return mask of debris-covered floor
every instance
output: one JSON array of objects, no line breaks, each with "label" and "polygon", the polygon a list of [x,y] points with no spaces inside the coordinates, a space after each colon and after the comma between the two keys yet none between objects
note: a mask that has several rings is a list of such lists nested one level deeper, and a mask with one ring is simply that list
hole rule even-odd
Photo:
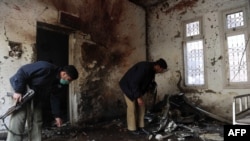
[{"label": "debris-covered floor", "polygon": [[[156,141],[160,140],[160,136],[167,137],[162,140],[171,141],[177,141],[181,140],[192,141],[223,141],[223,124],[219,122],[215,121],[203,121],[191,124],[186,124],[181,126],[186,126],[186,128],[180,126],[174,129],[173,131],[169,132],[162,131],[151,135],[132,135],[126,131],[126,125],[124,120],[117,119],[110,122],[108,122],[97,124],[83,128],[74,128],[69,126],[65,126],[60,128],[45,128],[43,131],[43,140],[46,141],[145,141],[147,140]],[[147,126],[148,131],[153,131],[155,128],[153,124],[149,123]]]},{"label": "debris-covered floor", "polygon": [[122,118],[115,119],[111,121],[107,122],[100,123],[92,125],[85,125],[85,127],[80,127],[74,128],[67,125],[64,126],[59,129],[57,128],[44,128],[43,135],[44,141],[147,141],[145,140],[158,141],[163,140],[170,141],[179,141],[183,140],[190,141],[224,141],[223,124],[230,124],[230,122],[224,119],[206,111],[199,108],[195,106],[187,100],[183,94],[182,94],[169,97],[165,97],[163,100],[156,104],[153,104],[152,108],[148,111],[145,117],[146,128],[149,134],[139,135],[133,135],[127,131],[126,126],[126,120]]},{"label": "debris-covered floor", "polygon": [[178,95],[170,96],[166,96],[163,100],[150,107],[145,116],[146,129],[148,132],[148,134],[138,135],[134,135],[128,132],[127,132],[125,116],[108,121],[91,124],[86,124],[82,126],[72,126],[68,123],[59,128],[47,125],[43,127],[43,141],[144,141],[148,140],[155,141],[199,141],[224,141],[224,128],[223,128],[225,124],[230,124],[230,122],[218,116],[208,112],[194,105],[188,101],[182,93]]}]

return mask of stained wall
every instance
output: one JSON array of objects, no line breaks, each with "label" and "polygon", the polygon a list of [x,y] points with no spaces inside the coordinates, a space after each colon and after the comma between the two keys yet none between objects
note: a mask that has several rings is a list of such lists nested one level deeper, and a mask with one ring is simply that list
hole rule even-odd
[{"label": "stained wall", "polygon": [[[16,71],[20,66],[29,63],[36,61],[36,34],[37,22],[40,22],[66,28],[70,28],[72,32],[69,39],[69,63],[75,65],[79,71],[80,75],[79,79],[73,82],[70,86],[70,111],[71,121],[74,123],[96,122],[100,120],[108,119],[119,116],[124,114],[125,108],[122,92],[118,86],[118,82],[122,75],[131,65],[140,60],[145,60],[146,56],[145,45],[145,10],[126,0],[101,0],[76,0],[72,1],[64,0],[2,0],[0,3],[0,42],[1,46],[0,50],[0,82],[1,86],[0,93],[0,115],[4,113],[8,108],[14,104],[12,99],[6,96],[6,92],[13,92],[9,83],[9,79]],[[60,12],[62,11],[79,18],[80,24],[77,28],[68,27],[64,25],[60,24]],[[13,42],[19,45],[18,50],[11,47],[9,42]]]},{"label": "stained wall", "polygon": [[[2,0],[0,3],[0,42],[1,46],[0,51],[0,114],[7,110],[13,103],[12,99],[5,94],[12,91],[8,79],[21,65],[32,62],[36,60],[36,33],[37,21],[46,23],[62,27],[71,28],[64,25],[60,24],[60,11],[66,12],[79,18],[80,24],[70,35],[69,43],[70,63],[75,65],[80,72],[80,76],[78,80],[73,82],[70,87],[70,114],[72,123],[77,123],[96,122],[100,120],[108,119],[124,115],[126,107],[123,98],[122,93],[118,85],[118,81],[128,68],[138,61],[142,60],[146,60],[147,54],[149,60],[155,60],[159,58],[163,58],[168,61],[169,71],[156,77],[158,88],[158,101],[166,94],[175,94],[181,91],[186,93],[189,98],[198,105],[205,109],[228,119],[231,119],[231,105],[232,97],[239,94],[248,93],[249,89],[228,89],[224,87],[221,76],[223,72],[223,56],[221,28],[221,11],[243,5],[247,5],[249,14],[249,5],[247,0],[194,0],[184,1],[180,0],[174,1],[166,1],[152,7],[145,9],[127,0],[90,0],[76,0],[72,1],[64,0]],[[204,25],[206,56],[206,67],[208,78],[207,89],[191,89],[187,88],[182,85],[183,70],[182,27],[182,21],[191,19],[196,17],[202,17]],[[21,48],[13,48],[13,42],[17,44]]]},{"label": "stained wall", "polygon": [[[223,11],[245,6],[247,10],[247,23],[249,23],[249,0],[190,0],[186,1],[182,0],[177,0],[175,1],[167,1],[152,7],[148,8],[148,15],[149,27],[148,29],[150,57],[155,58],[162,56],[167,60],[170,70],[164,74],[164,77],[158,77],[160,98],[167,94],[175,94],[181,92],[185,93],[187,97],[189,97],[192,102],[201,108],[231,121],[232,109],[232,100],[233,96],[241,94],[249,93],[249,87],[244,89],[240,88],[234,89],[225,87],[224,78],[223,78],[225,71],[226,64],[225,59],[226,58],[224,44],[225,38],[223,32],[224,27],[222,23],[223,21],[222,17]],[[190,20],[201,17],[203,25],[202,27],[204,36],[203,37],[204,43],[206,79],[207,84],[205,88],[188,88],[183,85],[184,78],[183,47],[183,36],[184,32],[182,23],[187,20]]]}]

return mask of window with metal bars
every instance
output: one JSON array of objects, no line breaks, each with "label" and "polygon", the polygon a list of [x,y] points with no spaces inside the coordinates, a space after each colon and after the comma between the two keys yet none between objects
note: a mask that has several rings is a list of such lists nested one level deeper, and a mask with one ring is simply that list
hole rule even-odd
[{"label": "window with metal bars", "polygon": [[203,46],[202,31],[201,29],[202,25],[201,18],[198,18],[196,19],[184,22],[184,29],[185,33],[184,38],[184,50],[185,78],[185,85],[188,86],[204,86],[205,82],[204,62],[204,53]]},{"label": "window with metal bars", "polygon": [[227,77],[226,84],[228,86],[236,86],[238,85],[245,86],[241,84],[249,84],[249,61],[248,56],[249,52],[248,45],[249,38],[247,35],[247,28],[246,21],[245,8],[238,8],[238,9],[227,11],[225,11],[223,15],[224,17],[225,36],[226,42],[225,41],[226,50],[226,54],[227,58],[226,62],[227,62],[226,70],[229,70],[225,73],[227,74],[226,79]]}]

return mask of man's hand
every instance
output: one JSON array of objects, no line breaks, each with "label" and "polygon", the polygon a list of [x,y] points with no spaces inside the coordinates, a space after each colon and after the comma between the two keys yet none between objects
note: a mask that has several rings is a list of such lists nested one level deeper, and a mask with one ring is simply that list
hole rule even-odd
[{"label": "man's hand", "polygon": [[143,106],[144,104],[144,102],[142,98],[137,98],[137,102],[139,106]]},{"label": "man's hand", "polygon": [[62,125],[62,119],[58,117],[55,118],[55,123],[57,127],[61,127]]},{"label": "man's hand", "polygon": [[22,94],[20,93],[14,93],[13,96],[14,101],[15,99],[15,103],[21,102],[22,100]]}]

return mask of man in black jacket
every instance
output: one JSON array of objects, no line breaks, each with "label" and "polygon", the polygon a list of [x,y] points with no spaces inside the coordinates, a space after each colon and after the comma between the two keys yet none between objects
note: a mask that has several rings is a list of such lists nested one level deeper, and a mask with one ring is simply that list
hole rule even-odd
[{"label": "man in black jacket", "polygon": [[[42,139],[41,135],[42,125],[42,113],[41,109],[43,100],[51,98],[49,94],[55,89],[61,85],[68,85],[72,81],[78,78],[78,71],[73,65],[69,65],[61,68],[50,63],[46,61],[37,61],[37,62],[29,64],[24,65],[18,69],[18,71],[10,78],[10,82],[12,87],[14,91],[13,98],[16,102],[21,102],[23,94],[27,91],[27,87],[28,87],[36,92],[31,102],[26,104],[23,107],[11,115],[8,135],[7,137],[7,141],[22,141],[23,137],[24,130],[26,122],[26,118],[27,118],[29,129],[29,136],[30,140],[35,141],[41,141]],[[58,99],[54,99],[51,101],[52,109],[52,113],[54,108],[54,113],[59,113],[55,109],[59,110],[58,107]],[[61,127],[62,121],[58,114],[55,114],[55,122],[58,127]]]},{"label": "man in black jacket", "polygon": [[134,134],[139,134],[145,132],[144,127],[144,123],[145,107],[143,99],[143,95],[147,92],[149,85],[153,82],[154,82],[156,72],[157,73],[161,73],[165,72],[167,68],[167,64],[165,60],[163,59],[159,59],[158,61],[152,62],[143,61],[136,64],[129,69],[122,78],[119,83],[120,87],[124,93],[125,101],[127,105],[127,127],[130,132]]}]

